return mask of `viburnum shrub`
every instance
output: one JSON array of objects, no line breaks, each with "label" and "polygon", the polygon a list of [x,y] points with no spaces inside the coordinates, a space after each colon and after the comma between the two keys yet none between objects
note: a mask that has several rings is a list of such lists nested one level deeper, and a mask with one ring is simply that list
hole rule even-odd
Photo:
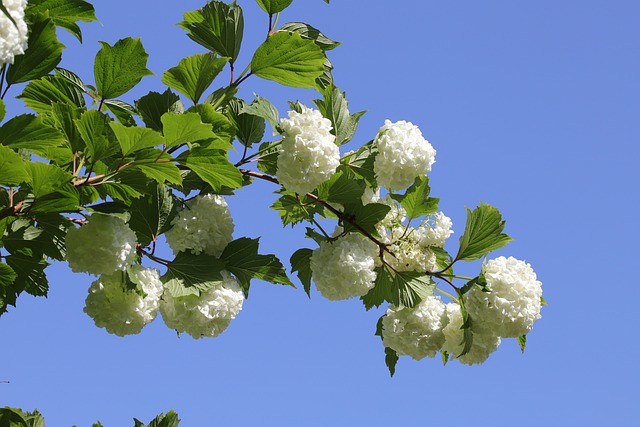
[{"label": "viburnum shrub", "polygon": [[[90,287],[84,310],[105,331],[119,335],[136,334],[160,312],[166,326],[197,338],[214,337],[223,332],[240,311],[253,279],[294,287],[287,268],[274,254],[260,254],[258,240],[245,237],[236,229],[226,201],[237,190],[256,181],[270,181],[278,198],[271,207],[286,226],[306,225],[309,247],[293,250],[288,264],[308,295],[313,282],[321,295],[332,300],[359,298],[366,308],[389,306],[377,326],[391,375],[401,354],[420,359],[441,354],[443,359],[469,364],[483,363],[504,338],[517,338],[522,349],[543,304],[540,281],[528,263],[511,258],[488,259],[489,253],[505,246],[512,239],[503,232],[504,222],[498,209],[483,203],[470,211],[454,252],[444,248],[453,232],[451,219],[438,209],[439,198],[431,197],[428,175],[436,163],[436,152],[417,126],[407,121],[387,121],[354,152],[340,149],[354,138],[362,112],[350,113],[345,95],[333,79],[328,53],[340,44],[307,23],[291,22],[276,27],[278,15],[292,0],[256,0],[270,22],[266,39],[258,46],[244,72],[235,72],[244,29],[242,7],[213,0],[186,14],[179,25],[203,52],[186,57],[162,74],[162,87],[131,102],[121,99],[147,75],[147,53],[139,39],[124,38],[111,45],[102,41],[94,59],[94,74],[88,84],[70,70],[59,67],[64,46],[56,39],[57,26],[82,39],[78,21],[96,21],[93,5],[81,0],[2,0],[0,14],[0,98],[13,94],[36,114],[7,115],[5,103],[0,99],[0,314],[16,303],[19,294],[46,295],[49,285],[44,271],[51,261],[67,262],[72,270],[98,276]],[[315,88],[319,98],[289,104],[287,118],[280,118],[280,107],[260,96],[245,101],[237,96],[239,87],[248,83],[258,77],[296,88]],[[475,278],[454,273],[456,263],[482,260]],[[174,259],[161,259],[156,249],[166,240]],[[241,153],[232,163],[228,154],[233,149]],[[276,136],[264,132],[268,121]]]}]

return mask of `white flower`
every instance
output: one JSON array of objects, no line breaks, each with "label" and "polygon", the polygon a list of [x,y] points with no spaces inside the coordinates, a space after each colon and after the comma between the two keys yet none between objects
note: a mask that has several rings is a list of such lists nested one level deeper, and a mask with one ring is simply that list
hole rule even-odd
[{"label": "white flower", "polygon": [[443,329],[445,340],[442,349],[449,353],[461,363],[468,365],[481,364],[488,358],[490,354],[496,351],[501,342],[500,336],[488,333],[481,333],[473,331],[472,345],[467,353],[462,356],[458,356],[462,353],[464,347],[463,343],[464,339],[463,320],[459,304],[454,303],[450,303],[446,305],[449,322]]},{"label": "white flower", "polygon": [[418,127],[409,122],[403,121],[392,123],[388,119],[380,129],[373,143],[379,148],[374,163],[374,170],[378,183],[391,191],[401,190],[411,185],[417,177],[425,174],[430,171],[435,159],[436,152],[429,142],[425,140]]},{"label": "white flower", "polygon": [[441,212],[437,212],[423,221],[421,225],[416,229],[414,238],[424,247],[434,246],[437,247],[444,247],[445,241],[453,234],[453,230],[451,230],[452,222],[450,218],[446,216]]},{"label": "white flower", "polygon": [[408,229],[404,226],[396,226],[390,230],[390,232],[382,235],[381,239],[383,243],[387,244],[389,250],[393,255],[387,252],[384,253],[385,262],[397,271],[416,271],[423,272],[435,270],[437,261],[435,253],[428,247],[422,246],[415,236],[420,237],[414,228],[410,227]]},{"label": "white flower", "polygon": [[144,326],[155,319],[159,306],[159,302],[163,289],[157,270],[135,265],[130,268],[132,282],[137,285],[137,289],[127,289],[126,278],[126,273],[118,271],[108,275],[103,275],[90,286],[84,310],[94,321],[96,326],[104,328],[110,333],[122,336],[139,333]]},{"label": "white flower", "polygon": [[529,264],[511,257],[500,257],[487,262],[483,269],[489,292],[484,292],[479,286],[475,286],[469,291],[466,307],[473,321],[474,329],[481,331],[490,331],[494,334],[503,337],[516,337],[527,334],[532,328],[534,322],[541,318],[540,312],[541,308],[542,284],[538,281],[535,273]]},{"label": "white flower", "polygon": [[443,329],[448,322],[445,305],[438,296],[428,296],[416,306],[410,309],[399,309],[393,306],[389,308],[382,320],[382,329],[383,344],[387,347],[393,349],[400,355],[408,355],[414,359],[419,360],[425,357],[434,357],[436,352],[440,350],[445,340]]},{"label": "white flower", "polygon": [[313,251],[311,258],[311,268],[313,280],[319,292],[326,298],[332,300],[341,300],[364,295],[373,287],[376,277],[374,260],[377,255],[377,246],[367,238],[359,234],[349,234],[332,242],[322,242],[319,248]]},{"label": "white flower", "polygon": [[165,323],[168,327],[180,332],[185,332],[196,339],[204,337],[214,337],[222,333],[241,310],[244,300],[244,295],[236,279],[226,272],[222,271],[223,281],[212,288],[197,295],[190,295],[179,297],[173,297],[169,292],[165,292],[160,303],[160,310]]},{"label": "white flower", "polygon": [[277,162],[277,176],[279,181],[287,190],[302,194],[310,193],[320,184],[328,180],[335,172],[340,162],[339,149],[335,142],[335,136],[330,133],[332,126],[330,120],[323,117],[319,111],[302,107],[302,114],[291,110],[288,115],[290,119],[282,119],[281,124],[284,134]]},{"label": "white flower", "polygon": [[118,270],[123,270],[132,263],[135,257],[136,241],[136,235],[127,225],[124,221],[116,217],[99,214],[95,214],[88,218],[87,224],[77,228],[70,228],[67,233],[66,240],[67,260],[73,272],[84,272],[96,275],[113,273]]},{"label": "white flower", "polygon": [[23,54],[27,47],[28,35],[28,29],[24,17],[24,12],[27,2],[26,0],[0,0],[15,22],[17,26],[0,10],[0,64],[8,63],[13,64],[14,60],[14,56]]},{"label": "white flower", "polygon": [[187,203],[187,205],[172,222],[172,228],[165,233],[165,237],[174,254],[184,251],[189,251],[196,255],[203,253],[217,257],[222,254],[223,250],[232,239],[234,224],[226,202],[222,196],[208,194],[198,196]]}]

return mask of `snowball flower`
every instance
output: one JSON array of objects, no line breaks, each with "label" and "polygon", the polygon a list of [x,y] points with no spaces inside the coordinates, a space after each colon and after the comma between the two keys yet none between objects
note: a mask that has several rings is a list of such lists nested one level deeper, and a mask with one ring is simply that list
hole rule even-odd
[{"label": "snowball flower", "polygon": [[416,230],[414,238],[423,246],[427,247],[431,246],[440,247],[444,247],[445,241],[453,234],[453,230],[451,230],[452,222],[450,218],[446,216],[441,212],[437,212],[423,221],[421,225]]},{"label": "snowball flower", "polygon": [[113,273],[118,270],[123,270],[132,263],[135,257],[136,241],[136,235],[122,219],[112,216],[95,214],[88,218],[87,223],[79,228],[70,228],[67,233],[66,240],[66,258],[71,269],[75,272],[84,272],[96,275]]},{"label": "snowball flower", "polygon": [[446,306],[449,323],[444,327],[443,331],[445,339],[442,349],[454,357],[461,363],[468,365],[481,364],[488,358],[490,354],[496,351],[501,342],[500,336],[489,333],[480,333],[473,330],[473,339],[472,344],[469,350],[466,354],[459,356],[462,352],[464,348],[464,330],[462,329],[463,319],[459,304],[449,302]]},{"label": "snowball flower", "polygon": [[408,229],[403,225],[393,227],[387,234],[383,234],[381,238],[382,242],[388,245],[388,249],[393,255],[387,252],[383,255],[385,260],[391,267],[397,271],[414,271],[423,272],[435,270],[437,262],[436,254],[428,247],[422,246],[415,236],[420,237],[414,228],[410,227]]},{"label": "snowball flower", "polygon": [[85,302],[84,312],[93,319],[97,327],[105,328],[110,333],[122,336],[139,333],[145,325],[154,320],[158,311],[160,298],[164,290],[157,270],[135,265],[130,268],[131,275],[130,279],[136,285],[136,289],[127,289],[126,273],[118,271],[108,275],[103,275],[90,286],[88,295]]},{"label": "snowball flower", "polygon": [[179,332],[185,332],[196,339],[204,337],[214,337],[222,333],[241,310],[244,300],[244,295],[236,279],[227,272],[222,270],[223,280],[210,289],[198,295],[190,295],[179,297],[173,297],[169,292],[165,292],[160,303],[160,311],[166,325]]},{"label": "snowball flower", "polygon": [[403,121],[392,123],[388,119],[380,129],[374,141],[378,151],[374,163],[374,170],[378,183],[391,191],[401,190],[411,185],[417,177],[425,174],[430,171],[435,159],[436,152],[428,141],[424,139],[418,127],[409,122]]},{"label": "snowball flower", "polygon": [[22,55],[27,47],[28,35],[28,29],[24,17],[24,12],[27,2],[26,0],[0,0],[15,22],[15,24],[0,10],[0,64],[8,63],[13,64],[15,55]]},{"label": "snowball flower", "polygon": [[279,181],[287,190],[302,194],[310,193],[320,184],[328,180],[335,172],[340,163],[339,149],[335,142],[335,136],[330,133],[332,128],[331,121],[323,117],[319,111],[302,107],[302,112],[289,111],[287,119],[282,119],[281,124],[284,134],[277,162],[277,176]]},{"label": "snowball flower", "polygon": [[222,196],[210,194],[200,195],[188,202],[186,207],[182,210],[172,222],[172,228],[165,233],[165,237],[174,254],[184,251],[189,251],[196,255],[203,253],[217,257],[222,254],[223,250],[232,239],[232,234],[234,230],[234,225],[226,202]]},{"label": "snowball flower", "polygon": [[359,234],[349,234],[332,242],[322,242],[319,248],[313,251],[311,258],[311,264],[312,277],[318,291],[326,298],[332,300],[342,300],[357,296],[365,295],[373,287],[376,278],[375,265],[375,259],[378,251],[377,246],[367,238]]},{"label": "snowball flower", "polygon": [[433,357],[441,348],[445,340],[443,329],[448,322],[445,305],[439,297],[431,295],[427,297],[413,308],[399,309],[391,305],[382,319],[382,337],[384,346],[394,350],[400,355],[408,355],[414,359],[419,360],[425,357]]},{"label": "snowball flower", "polygon": [[484,292],[479,286],[475,286],[469,291],[466,307],[473,320],[474,329],[483,332],[488,330],[501,337],[516,337],[527,334],[532,328],[534,322],[541,318],[540,312],[541,308],[542,284],[538,281],[535,273],[529,264],[511,257],[500,257],[487,262],[483,270],[489,292]]}]

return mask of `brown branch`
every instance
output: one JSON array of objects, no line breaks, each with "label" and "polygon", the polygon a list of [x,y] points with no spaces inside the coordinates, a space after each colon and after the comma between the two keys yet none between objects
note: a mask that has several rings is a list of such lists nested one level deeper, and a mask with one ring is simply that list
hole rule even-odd
[{"label": "brown branch", "polygon": [[20,212],[24,205],[24,201],[22,201],[12,206],[10,206],[2,210],[0,210],[0,220],[11,216],[15,216]]}]

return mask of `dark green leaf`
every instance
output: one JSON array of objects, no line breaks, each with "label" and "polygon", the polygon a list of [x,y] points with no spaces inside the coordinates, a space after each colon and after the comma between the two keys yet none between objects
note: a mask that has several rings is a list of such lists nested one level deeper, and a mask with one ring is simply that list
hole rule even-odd
[{"label": "dark green leaf", "polygon": [[97,87],[99,94],[102,99],[112,99],[124,94],[137,85],[144,76],[154,74],[146,68],[148,56],[139,39],[127,37],[118,41],[112,46],[105,42],[100,42],[102,47],[95,57],[94,68],[94,73]]},{"label": "dark green leaf", "polygon": [[144,149],[163,145],[165,141],[160,133],[151,129],[134,126],[128,127],[116,122],[110,122],[109,125],[113,131],[119,143],[123,156],[126,156],[133,152]]},{"label": "dark green leaf", "polygon": [[30,27],[30,33],[28,41],[28,47],[23,55],[16,56],[14,62],[8,69],[6,76],[6,82],[11,85],[37,79],[47,74],[54,69],[61,60],[64,45],[58,41],[56,34],[56,28],[51,18],[33,23]]},{"label": "dark green leaf", "polygon": [[[359,200],[345,207],[345,214],[352,218],[357,224],[359,226],[367,232],[373,235],[377,235],[376,224],[382,220],[391,209],[388,205],[377,203],[370,203],[363,206]],[[353,225],[345,221],[343,225],[346,232],[358,231]]]},{"label": "dark green leaf", "polygon": [[249,147],[254,143],[260,142],[264,136],[265,128],[265,121],[262,117],[247,113],[243,113],[245,103],[240,100],[231,100],[229,106],[229,113],[231,120],[235,123],[237,130],[237,139],[245,146]]},{"label": "dark green leaf", "polygon": [[482,203],[477,208],[472,211],[467,208],[467,220],[464,234],[461,236],[459,249],[456,259],[461,260],[472,261],[480,258],[492,251],[503,247],[513,239],[507,235],[502,233],[505,224],[499,211],[495,208],[487,204]]},{"label": "dark green leaf", "polygon": [[14,151],[8,147],[0,144],[0,185],[9,186],[17,186],[30,179],[25,168],[25,163],[21,157]]},{"label": "dark green leaf", "polygon": [[376,268],[377,275],[374,287],[365,295],[361,299],[367,310],[387,302],[399,308],[405,307],[410,308],[414,307],[425,298],[433,293],[433,289],[435,285],[428,276],[423,273],[413,271],[392,273],[383,268]]},{"label": "dark green leaf", "polygon": [[0,288],[10,287],[15,280],[17,276],[15,272],[11,267],[4,263],[0,263]]},{"label": "dark green leaf", "polygon": [[189,252],[180,252],[173,261],[168,264],[166,273],[160,278],[172,296],[177,297],[184,296],[192,294],[197,295],[210,289],[223,280],[220,273],[225,266],[218,258],[204,254],[194,255]]},{"label": "dark green leaf", "polygon": [[55,128],[45,125],[40,118],[30,114],[24,114],[15,117],[3,124],[0,128],[0,144],[8,146],[14,150],[25,149],[37,155],[45,156],[48,149],[58,147],[64,144],[65,140],[63,134]]},{"label": "dark green leaf", "polygon": [[45,13],[51,18],[55,25],[66,29],[82,43],[82,34],[80,28],[76,22],[79,21],[89,22],[97,20],[94,8],[90,3],[80,0],[30,0],[27,8],[25,12],[26,16],[41,14]]},{"label": "dark green leaf", "polygon": [[385,362],[387,367],[388,367],[391,378],[395,373],[396,365],[399,359],[399,357],[396,351],[390,348],[386,347],[385,348]]},{"label": "dark green leaf", "polygon": [[61,261],[65,259],[66,253],[66,249],[65,242],[67,230],[71,225],[71,221],[59,214],[39,214],[37,217],[37,227],[43,231],[36,240],[41,245],[40,248],[48,257]]},{"label": "dark green leaf", "polygon": [[136,107],[142,119],[146,126],[154,130],[162,132],[163,128],[161,117],[166,113],[175,113],[179,114],[184,112],[184,108],[179,97],[168,89],[162,94],[155,92],[150,92],[136,101]]},{"label": "dark green leaf", "polygon": [[364,179],[371,188],[376,188],[378,185],[375,177],[374,166],[375,157],[377,153],[377,149],[372,145],[372,141],[370,141],[355,152],[344,156],[341,160],[341,163],[347,167],[358,177]]},{"label": "dark green leaf", "polygon": [[119,122],[127,126],[136,126],[136,122],[133,116],[137,114],[135,107],[125,102],[118,100],[106,100],[103,105],[107,107]]},{"label": "dark green leaf", "polygon": [[153,188],[146,197],[135,200],[130,207],[131,217],[129,221],[130,228],[136,233],[138,241],[142,246],[146,246],[156,239],[158,235],[165,231],[169,228],[171,221],[176,216],[176,211],[173,197],[170,190],[167,187],[155,184]]},{"label": "dark green leaf", "polygon": [[52,107],[57,103],[66,104],[84,109],[86,106],[82,91],[68,80],[62,77],[48,75],[36,80],[29,82],[22,93],[18,98],[23,100],[26,106],[41,114],[45,114],[51,111]]},{"label": "dark green leaf", "polygon": [[312,274],[310,264],[310,260],[313,250],[306,248],[301,248],[292,254],[290,261],[292,272],[297,272],[297,275],[303,286],[306,293],[310,297],[311,280]]},{"label": "dark green leaf", "polygon": [[277,161],[280,149],[281,141],[277,141],[275,142],[265,142],[260,145],[259,150],[260,155],[258,157],[258,169],[267,174],[272,175],[277,175]]},{"label": "dark green leaf", "polygon": [[323,116],[329,119],[332,123],[332,127],[331,133],[336,136],[335,144],[342,145],[350,141],[354,136],[357,128],[358,122],[361,117],[365,112],[364,111],[352,114],[348,111],[348,103],[344,92],[341,92],[336,86],[331,86],[324,91],[324,100],[316,99],[314,102]]},{"label": "dark green leaf", "polygon": [[56,103],[52,105],[51,112],[52,117],[55,127],[63,133],[67,143],[63,149],[68,150],[71,156],[75,153],[84,151],[86,146],[75,124],[75,120],[81,119],[82,114],[85,110],[66,103]]},{"label": "dark green leaf", "polygon": [[[178,415],[172,410],[165,414],[160,414],[153,420],[147,426],[141,423],[137,420],[134,420],[138,423],[140,423],[140,427],[177,427],[179,423]],[[135,427],[138,427],[137,423],[136,425]]]},{"label": "dark green leaf", "polygon": [[275,107],[270,101],[265,98],[258,96],[256,96],[254,100],[248,105],[244,105],[240,111],[240,113],[243,113],[263,118],[269,122],[275,130],[279,123],[279,115],[278,111]]},{"label": "dark green leaf", "polygon": [[460,355],[453,355],[456,357],[460,357],[468,353],[471,348],[473,343],[472,320],[466,309],[466,296],[463,294],[459,296],[459,300],[461,312],[463,320],[463,324],[461,328],[463,329],[463,349]]},{"label": "dark green leaf", "polygon": [[73,177],[70,173],[52,164],[47,164],[39,162],[36,162],[27,164],[27,171],[30,176],[30,183],[31,191],[34,196],[34,200],[30,208],[30,212],[52,213],[63,212],[71,212],[77,210],[79,203],[79,195],[78,191],[71,182]]},{"label": "dark green leaf", "polygon": [[262,44],[258,47],[251,61],[251,67],[252,73],[262,78],[275,81],[287,86],[306,88],[314,87],[315,81],[324,71],[325,56],[322,50],[312,41],[301,37],[298,33],[279,32],[272,35]]},{"label": "dark green leaf", "polygon": [[406,211],[409,219],[410,220],[429,214],[437,212],[439,199],[429,197],[430,192],[429,179],[425,176],[420,176],[415,179],[413,184],[407,189],[404,195],[391,194],[391,198],[399,202]]},{"label": "dark green leaf", "polygon": [[312,40],[322,49],[325,51],[333,49],[341,44],[328,38],[317,29],[308,24],[300,22],[291,22],[283,25],[280,29],[280,31],[294,32],[298,32],[303,38]]},{"label": "dark green leaf", "polygon": [[285,194],[275,201],[271,208],[279,212],[283,226],[291,224],[292,226],[303,221],[311,221],[316,214],[320,214],[324,211],[321,205],[314,203],[307,203],[292,194]]},{"label": "dark green leaf", "polygon": [[73,120],[81,136],[87,147],[87,153],[92,163],[105,159],[117,153],[120,147],[113,131],[110,126],[111,120],[107,115],[96,110],[88,110],[82,114],[81,118]]},{"label": "dark green leaf", "polygon": [[344,205],[353,205],[351,204],[361,205],[361,198],[364,192],[364,187],[354,180],[349,178],[345,173],[340,171],[332,175],[330,179],[318,186],[317,192],[320,199],[327,201]]},{"label": "dark green leaf", "polygon": [[522,335],[522,336],[517,337],[518,343],[522,353],[524,353],[526,345],[527,340],[527,336],[526,335]]},{"label": "dark green leaf", "polygon": [[293,0],[256,0],[259,6],[266,12],[271,15],[281,12],[283,10],[291,4]]},{"label": "dark green leaf", "polygon": [[48,289],[48,282],[44,270],[49,265],[42,256],[34,253],[29,249],[25,249],[6,257],[6,263],[16,272],[17,276],[13,286],[23,289],[28,293],[34,296],[46,296]]},{"label": "dark green leaf", "polygon": [[161,118],[163,126],[163,130],[166,140],[166,147],[169,148],[189,143],[212,140],[215,136],[212,131],[211,125],[203,123],[199,114],[194,112],[187,112],[182,114],[168,113],[164,114]]},{"label": "dark green leaf", "polygon": [[3,120],[6,114],[6,107],[4,102],[1,98],[0,101],[0,122]]},{"label": "dark green leaf", "polygon": [[225,57],[220,58],[211,53],[193,55],[185,58],[180,61],[178,66],[172,68],[166,71],[162,78],[162,82],[185,95],[196,105],[204,92],[209,87],[215,78],[222,70],[229,59]]},{"label": "dark green leaf", "polygon": [[[366,310],[369,310],[374,307],[378,307],[384,303],[392,300],[393,278],[390,274],[386,272],[383,268],[376,268],[376,279],[373,288],[366,294],[360,298],[365,306]],[[379,323],[380,327],[381,323]]]},{"label": "dark green leaf", "polygon": [[232,189],[240,188],[243,183],[243,176],[237,168],[228,161],[226,152],[222,150],[204,149],[194,149],[184,155],[179,157],[177,160],[197,174],[202,179],[212,187],[216,191],[220,190],[223,186]]},{"label": "dark green leaf", "polygon": [[[21,410],[14,408],[5,407],[0,409],[0,427],[29,427],[26,422],[25,415]],[[0,295],[0,314],[7,310],[2,310],[2,306],[1,293]]]}]

